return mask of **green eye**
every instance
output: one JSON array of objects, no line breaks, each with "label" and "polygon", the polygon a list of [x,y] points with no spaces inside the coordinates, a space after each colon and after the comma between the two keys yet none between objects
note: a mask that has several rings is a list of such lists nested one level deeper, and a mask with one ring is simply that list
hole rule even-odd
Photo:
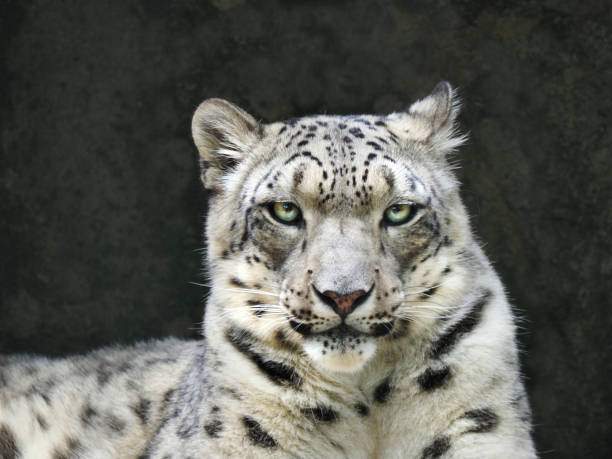
[{"label": "green eye", "polygon": [[416,204],[394,204],[385,210],[384,215],[384,222],[388,225],[400,225],[406,223],[412,219],[416,213],[417,209],[418,208]]},{"label": "green eye", "polygon": [[273,217],[280,222],[286,224],[298,224],[301,220],[301,212],[299,208],[294,204],[290,202],[276,202],[270,204],[270,211]]}]

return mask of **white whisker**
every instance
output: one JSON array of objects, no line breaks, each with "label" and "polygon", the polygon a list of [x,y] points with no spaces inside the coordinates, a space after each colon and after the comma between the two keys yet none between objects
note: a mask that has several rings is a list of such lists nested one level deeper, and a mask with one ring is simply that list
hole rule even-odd
[{"label": "white whisker", "polygon": [[[250,293],[266,295],[279,297],[281,295],[271,292],[262,290],[243,288],[235,288],[221,287],[215,286],[214,288],[227,291],[232,291],[244,293]],[[194,282],[190,282],[190,284],[203,287],[212,288],[214,287],[209,284],[205,284]]]},{"label": "white whisker", "polygon": [[[426,292],[431,289],[438,288],[448,282],[449,282],[450,278],[446,280],[437,284],[432,285],[420,290],[412,291],[408,290],[404,290],[404,293],[408,295],[412,295]],[[409,290],[412,287],[408,287]]]}]

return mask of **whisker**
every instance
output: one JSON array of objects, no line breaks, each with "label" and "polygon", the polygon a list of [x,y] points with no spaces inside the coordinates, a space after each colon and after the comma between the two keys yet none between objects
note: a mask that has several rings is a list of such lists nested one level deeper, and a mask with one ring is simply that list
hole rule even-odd
[{"label": "whisker", "polygon": [[445,316],[440,315],[432,314],[430,314],[418,313],[418,311],[416,314],[402,315],[396,315],[396,318],[397,317],[404,320],[413,321],[418,318],[437,319]]},{"label": "whisker", "polygon": [[432,305],[432,307],[436,306],[439,307],[447,309],[445,308],[456,308],[460,306],[447,305],[427,299],[409,300],[404,299],[401,303],[403,304],[404,303],[408,304],[410,303],[418,305]]},{"label": "whisker", "polygon": [[415,303],[417,304],[407,305],[403,305],[398,308],[399,309],[409,310],[414,309],[424,309],[436,311],[443,311],[459,309],[456,307],[448,307],[440,305],[432,305],[421,303]]},{"label": "whisker", "polygon": [[209,284],[205,284],[194,282],[189,283],[198,286],[210,288],[216,288],[221,290],[230,291],[259,294],[279,297],[281,296],[278,294],[262,290],[242,288],[232,288],[213,286]]},{"label": "whisker", "polygon": [[[404,293],[411,295],[416,294],[423,293],[434,288],[437,288],[443,285],[448,282],[451,279],[447,279],[447,280],[440,282],[437,284],[432,285],[420,290],[414,291],[404,290]],[[408,287],[409,290],[412,287]]]},{"label": "whisker", "polygon": [[216,287],[221,290],[238,292],[243,293],[249,293],[265,295],[279,297],[281,295],[261,290],[250,289],[238,288],[230,288]]}]

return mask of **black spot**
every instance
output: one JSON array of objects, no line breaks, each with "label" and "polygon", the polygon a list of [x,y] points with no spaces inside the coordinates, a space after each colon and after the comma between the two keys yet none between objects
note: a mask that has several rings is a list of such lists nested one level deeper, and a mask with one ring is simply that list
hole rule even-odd
[{"label": "black spot", "polygon": [[113,431],[117,433],[122,433],[126,426],[126,422],[122,420],[115,416],[111,414],[110,414],[106,417],[106,421],[109,428]]},{"label": "black spot", "polygon": [[252,418],[248,416],[244,416],[242,419],[243,423],[246,427],[248,436],[252,442],[256,445],[267,448],[272,448],[277,446],[275,439],[268,433],[264,431],[259,423]]},{"label": "black spot", "polygon": [[289,140],[285,145],[285,148],[288,148],[296,137],[298,137],[302,132],[303,131],[299,130],[291,136]]},{"label": "black spot", "polygon": [[438,284],[429,288],[420,294],[420,299],[425,299],[429,298],[433,295],[434,295],[437,290],[439,286],[439,284]]},{"label": "black spot", "polygon": [[78,457],[77,450],[80,446],[80,442],[76,439],[71,437],[66,440],[66,447],[62,449],[55,449],[53,454],[52,459],[72,459]]},{"label": "black spot", "polygon": [[470,332],[479,324],[484,307],[488,302],[492,294],[489,290],[484,292],[479,299],[475,301],[466,315],[458,322],[449,328],[433,345],[430,352],[433,358],[437,358],[449,352],[453,347],[461,336]]},{"label": "black spot", "polygon": [[112,370],[111,365],[107,362],[102,362],[97,369],[96,374],[97,372],[97,380],[99,385],[105,385],[109,381],[112,376]]},{"label": "black spot", "polygon": [[312,326],[309,324],[298,322],[291,320],[290,319],[289,324],[293,330],[305,336],[309,335],[311,332]]},{"label": "black spot", "polygon": [[[178,427],[176,431],[176,435],[184,439],[190,438],[197,433],[197,430],[200,424],[198,419],[194,419],[192,415],[191,417],[183,418],[181,423]],[[178,413],[175,414],[178,416]]]},{"label": "black spot", "polygon": [[[377,143],[372,141],[367,141],[366,144],[373,147],[375,150],[380,151],[383,149]],[[373,159],[369,157],[373,155],[371,153],[368,157],[368,159]],[[375,158],[376,156],[374,153],[373,157]]]},{"label": "black spot", "polygon": [[16,441],[13,433],[8,426],[4,424],[0,424],[0,457],[4,459],[15,459],[21,455],[16,443]]},{"label": "black spot", "polygon": [[357,403],[354,407],[356,408],[355,409],[360,416],[368,416],[370,411],[368,406],[363,403]]},{"label": "black spot", "polygon": [[309,143],[308,140],[303,140],[297,143],[298,148],[299,147],[306,145]]},{"label": "black spot", "polygon": [[242,288],[247,288],[247,285],[239,279],[235,277],[233,277],[230,279],[230,283],[235,286]]},{"label": "black spot", "polygon": [[148,423],[151,407],[151,401],[144,398],[140,398],[138,404],[131,407],[132,411],[134,412],[144,426]]},{"label": "black spot", "polygon": [[312,160],[316,162],[318,166],[322,167],[323,165],[323,163],[315,156],[309,151],[303,151],[301,154],[302,156]]},{"label": "black spot", "polygon": [[373,395],[376,402],[381,403],[385,403],[389,398],[391,391],[390,378],[386,378],[383,382],[378,385],[375,390]]},{"label": "black spot", "polygon": [[330,423],[336,421],[339,417],[337,413],[332,409],[328,407],[322,406],[318,406],[314,407],[304,408],[300,410],[303,414],[316,421],[321,422],[326,422]]},{"label": "black spot", "polygon": [[390,162],[395,163],[397,162],[394,159],[387,155],[384,155],[383,158],[390,161]]},{"label": "black spot", "polygon": [[391,332],[393,328],[394,324],[393,322],[381,322],[383,323],[378,323],[372,326],[371,329],[371,335],[374,336],[378,337],[383,336]]},{"label": "black spot", "polygon": [[219,433],[221,432],[223,428],[223,424],[220,420],[216,419],[209,422],[204,425],[204,429],[209,436],[213,438],[217,438],[219,437]]},{"label": "black spot", "polygon": [[427,368],[422,374],[417,377],[417,380],[422,389],[426,391],[430,391],[442,387],[451,375],[450,369],[447,365],[444,368],[438,369]]},{"label": "black spot", "polygon": [[279,330],[275,333],[275,337],[279,345],[286,350],[293,352],[299,352],[299,349],[297,345],[287,340],[287,338],[285,334],[282,330]]},{"label": "black spot", "polygon": [[484,433],[492,431],[499,423],[499,416],[489,408],[481,408],[483,409],[478,409],[467,411],[462,417],[469,419],[475,422],[475,426],[467,430],[466,433]]},{"label": "black spot", "polygon": [[297,388],[301,387],[302,379],[294,368],[283,363],[271,360],[267,360],[254,349],[254,337],[247,331],[232,327],[226,331],[226,337],[231,344],[240,352],[248,358],[273,382],[279,385]]},{"label": "black spot", "polygon": [[301,157],[301,155],[300,153],[296,153],[294,154],[284,162],[284,165],[286,165],[295,160],[296,159]]},{"label": "black spot", "polygon": [[303,170],[299,169],[297,170],[296,170],[293,176],[293,186],[296,187],[303,181],[304,175],[304,174]]},{"label": "black spot", "polygon": [[241,239],[242,243],[240,246],[241,250],[243,246],[244,241],[245,242],[246,242],[249,236],[249,222],[251,214],[254,208],[250,207],[246,210],[245,221],[244,230]]},{"label": "black spot", "polygon": [[349,129],[349,133],[350,133],[357,138],[364,138],[365,136],[361,130],[361,129],[356,127],[354,128]]},{"label": "black spot", "polygon": [[48,430],[49,426],[48,422],[46,420],[42,415],[38,414],[36,414],[36,418],[37,422],[42,430]]},{"label": "black spot", "polygon": [[432,459],[441,457],[445,453],[450,449],[450,438],[447,436],[440,436],[433,441],[429,446],[425,448],[422,455],[422,459]]},{"label": "black spot", "polygon": [[81,422],[84,424],[90,425],[92,423],[94,416],[95,418],[98,414],[98,413],[91,405],[88,404],[84,405],[80,415]]}]

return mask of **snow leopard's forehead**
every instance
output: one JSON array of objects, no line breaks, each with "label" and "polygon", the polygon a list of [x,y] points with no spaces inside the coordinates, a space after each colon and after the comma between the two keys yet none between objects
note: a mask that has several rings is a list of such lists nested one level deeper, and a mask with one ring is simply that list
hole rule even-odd
[{"label": "snow leopard's forehead", "polygon": [[404,132],[396,125],[392,116],[367,116],[309,116],[272,124],[265,127],[265,135],[260,145],[254,148],[254,161],[246,166],[248,173],[245,184],[255,200],[292,200],[298,198],[322,211],[351,211],[358,214],[365,212],[368,208],[389,205],[398,201],[426,201],[430,199],[432,184],[429,174],[432,163],[421,158],[418,144],[406,141]]}]

